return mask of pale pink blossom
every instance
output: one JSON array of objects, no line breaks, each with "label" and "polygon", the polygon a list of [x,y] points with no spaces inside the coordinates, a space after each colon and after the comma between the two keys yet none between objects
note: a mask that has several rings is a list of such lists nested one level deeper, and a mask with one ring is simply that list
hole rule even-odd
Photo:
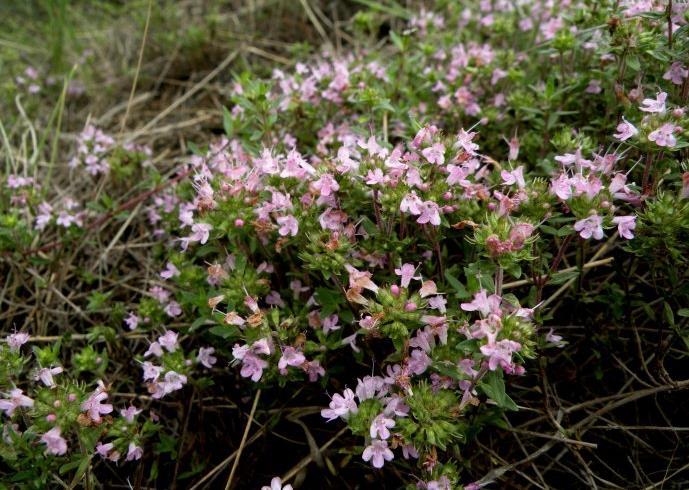
[{"label": "pale pink blossom", "polygon": [[11,417],[16,409],[20,407],[33,407],[34,403],[34,400],[24,395],[22,390],[14,387],[9,393],[6,399],[0,399],[0,410],[3,410],[8,417]]},{"label": "pale pink blossom", "polygon": [[210,369],[217,362],[217,358],[213,355],[216,350],[212,347],[201,347],[197,356],[196,360],[204,366]]},{"label": "pale pink blossom", "polygon": [[669,69],[663,74],[663,79],[671,81],[674,85],[682,85],[684,81],[689,75],[689,70],[687,70],[681,62],[673,62]]},{"label": "pale pink blossom", "polygon": [[404,263],[401,267],[394,270],[395,274],[401,277],[400,285],[404,288],[408,288],[410,283],[412,279],[421,280],[421,276],[413,276],[416,272],[416,267],[409,263]]},{"label": "pale pink blossom", "polygon": [[667,98],[667,93],[663,92],[658,92],[655,100],[648,98],[643,100],[640,109],[642,111],[652,113],[664,113],[666,109],[665,103]]},{"label": "pale pink blossom", "polygon": [[299,367],[305,362],[305,358],[302,352],[291,346],[289,346],[284,348],[283,352],[278,362],[278,368],[281,370],[285,370],[288,366]]},{"label": "pale pink blossom", "polygon": [[99,386],[81,405],[81,410],[86,412],[91,420],[99,424],[102,421],[101,414],[110,414],[113,410],[113,405],[102,403],[108,398],[108,394]]},{"label": "pale pink blossom", "polygon": [[621,141],[625,141],[637,135],[639,130],[625,119],[623,117],[623,122],[618,125],[616,129],[618,131],[613,136]]},{"label": "pale pink blossom", "polygon": [[618,216],[613,218],[613,223],[617,224],[619,233],[623,238],[628,239],[633,239],[634,237],[633,231],[636,226],[636,216],[632,215],[630,216]]},{"label": "pale pink blossom", "polygon": [[284,216],[278,217],[276,221],[280,227],[278,233],[282,236],[296,236],[299,228],[297,219],[293,215]]},{"label": "pale pink blossom", "polygon": [[327,419],[328,422],[337,419],[338,417],[347,418],[350,413],[358,413],[358,407],[355,400],[355,393],[350,389],[345,389],[342,395],[336,393],[332,398],[328,409],[321,410],[321,416]]},{"label": "pale pink blossom", "polygon": [[54,455],[64,455],[67,451],[67,442],[61,435],[61,429],[57,425],[41,436],[40,441],[46,445],[46,453]]},{"label": "pale pink blossom", "polygon": [[575,222],[574,227],[575,231],[579,232],[581,238],[588,239],[592,237],[598,240],[602,239],[604,236],[602,225],[602,218],[596,214],[593,214],[586,218]]},{"label": "pale pink blossom", "polygon": [[387,439],[391,436],[389,428],[395,427],[395,420],[386,416],[383,412],[373,419],[370,428],[370,436],[373,438],[379,437],[381,439]]},{"label": "pale pink blossom", "polygon": [[25,343],[29,341],[30,337],[28,333],[22,332],[16,332],[16,333],[8,335],[6,339],[8,345],[11,351],[18,351]]},{"label": "pale pink blossom", "polygon": [[648,135],[648,140],[655,142],[658,146],[663,147],[673,147],[676,145],[677,141],[674,133],[677,128],[674,124],[670,123],[665,123],[657,129],[652,132]]},{"label": "pale pink blossom", "polygon": [[134,442],[130,442],[128,446],[128,451],[127,455],[125,459],[127,461],[140,460],[143,455],[143,449],[135,444]]},{"label": "pale pink blossom", "polygon": [[280,477],[275,477],[273,478],[272,478],[270,486],[263,486],[262,485],[261,490],[293,490],[293,489],[292,485],[288,484],[283,486],[282,481]]},{"label": "pale pink blossom", "polygon": [[393,452],[389,449],[386,441],[382,440],[375,440],[374,438],[369,446],[366,447],[362,455],[362,459],[367,462],[370,461],[375,468],[382,468],[385,461],[390,461],[395,458]]}]

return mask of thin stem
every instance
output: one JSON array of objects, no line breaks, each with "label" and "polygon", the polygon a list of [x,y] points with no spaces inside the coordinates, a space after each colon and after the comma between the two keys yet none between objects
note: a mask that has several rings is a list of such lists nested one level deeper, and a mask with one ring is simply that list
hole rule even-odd
[{"label": "thin stem", "polygon": [[250,428],[252,424],[254,416],[261,393],[261,389],[258,389],[255,396],[251,410],[238,450],[237,455],[234,460],[232,468],[225,487],[225,490],[229,490],[231,487],[233,479],[241,457],[243,449],[244,449]]}]

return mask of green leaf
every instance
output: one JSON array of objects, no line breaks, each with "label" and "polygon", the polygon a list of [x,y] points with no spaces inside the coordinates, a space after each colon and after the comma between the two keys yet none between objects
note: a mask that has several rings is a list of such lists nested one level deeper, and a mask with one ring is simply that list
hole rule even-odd
[{"label": "green leaf", "polygon": [[518,407],[514,401],[506,394],[504,382],[502,378],[502,372],[492,371],[485,375],[479,386],[485,394],[501,408],[514,411],[518,410]]},{"label": "green leaf", "polygon": [[404,51],[405,46],[404,39],[402,38],[393,31],[389,31],[391,32],[389,34],[391,39],[395,45],[400,51]]},{"label": "green leaf", "polygon": [[209,332],[222,338],[225,339],[236,336],[240,333],[236,326],[230,325],[217,325],[209,329]]},{"label": "green leaf", "polygon": [[456,296],[461,299],[468,298],[471,296],[464,285],[456,278],[451,274],[449,270],[445,270],[444,276],[447,281],[450,285],[455,291]]},{"label": "green leaf", "polygon": [[569,280],[578,276],[580,271],[576,271],[557,272],[552,276],[549,282],[552,285],[559,285],[563,284]]},{"label": "green leaf", "polygon": [[231,112],[227,108],[223,106],[223,124],[224,130],[229,139],[233,133],[233,118]]}]

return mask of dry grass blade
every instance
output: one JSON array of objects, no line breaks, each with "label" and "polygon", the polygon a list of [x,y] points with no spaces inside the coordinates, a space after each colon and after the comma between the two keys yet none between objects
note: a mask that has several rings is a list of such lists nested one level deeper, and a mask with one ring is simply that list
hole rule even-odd
[{"label": "dry grass blade", "polygon": [[[304,458],[285,474],[282,478],[282,482],[285,483],[292,479],[296,475],[304,468],[314,461],[312,454]],[[331,446],[331,445],[349,429],[345,426],[334,436],[324,444],[318,448],[318,453],[321,453]]]},{"label": "dry grass blade", "polygon": [[141,128],[135,131],[134,133],[127,137],[125,142],[129,142],[144,134],[161,120],[171,113],[204,87],[219,74],[233,62],[240,52],[238,49],[230,53],[220,64],[187,92],[171,104]]},{"label": "dry grass blade", "polygon": [[142,40],[138,58],[136,70],[134,78],[128,100],[125,113],[121,122],[120,131],[120,135],[124,131],[134,97],[142,63],[145,46],[147,41],[150,22],[152,10],[153,0],[149,0],[148,5],[146,18]]},{"label": "dry grass blade", "polygon": [[240,444],[239,448],[229,475],[227,482],[225,486],[225,490],[229,490],[231,488],[234,476],[238,466],[248,435],[261,394],[261,389],[258,389],[254,398],[253,404],[245,428]]}]

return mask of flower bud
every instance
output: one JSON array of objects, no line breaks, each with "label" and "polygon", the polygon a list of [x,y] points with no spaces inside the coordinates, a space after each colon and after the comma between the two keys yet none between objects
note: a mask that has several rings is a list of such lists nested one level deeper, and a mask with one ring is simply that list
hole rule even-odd
[{"label": "flower bud", "polygon": [[394,284],[390,287],[391,293],[394,297],[398,297],[400,293],[400,289],[398,285]]}]

